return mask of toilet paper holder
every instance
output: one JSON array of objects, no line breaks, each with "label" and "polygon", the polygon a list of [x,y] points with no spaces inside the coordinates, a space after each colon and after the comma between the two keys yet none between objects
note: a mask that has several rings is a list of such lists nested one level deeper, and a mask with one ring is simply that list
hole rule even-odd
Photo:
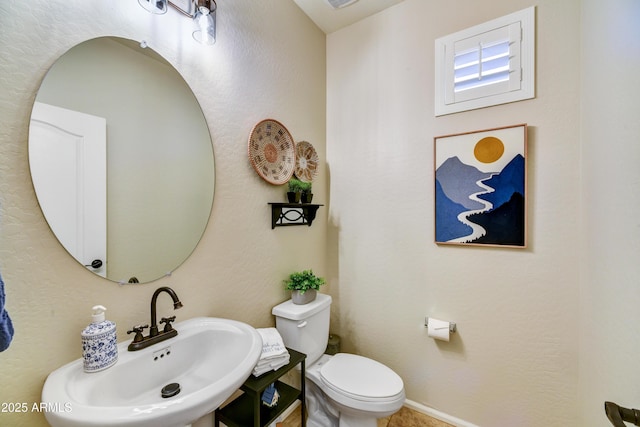
[{"label": "toilet paper holder", "polygon": [[[449,330],[451,333],[455,333],[457,329],[456,323],[453,322],[449,322]],[[424,326],[427,327],[428,327],[428,323],[429,317],[425,317]]]}]

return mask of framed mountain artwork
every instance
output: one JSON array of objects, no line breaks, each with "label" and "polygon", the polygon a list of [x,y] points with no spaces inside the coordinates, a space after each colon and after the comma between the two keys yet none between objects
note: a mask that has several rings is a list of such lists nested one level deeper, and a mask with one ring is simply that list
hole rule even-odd
[{"label": "framed mountain artwork", "polygon": [[434,137],[435,181],[435,240],[437,244],[450,244],[525,248],[527,235],[526,204],[527,175],[526,171],[527,149],[527,124],[519,125]]}]

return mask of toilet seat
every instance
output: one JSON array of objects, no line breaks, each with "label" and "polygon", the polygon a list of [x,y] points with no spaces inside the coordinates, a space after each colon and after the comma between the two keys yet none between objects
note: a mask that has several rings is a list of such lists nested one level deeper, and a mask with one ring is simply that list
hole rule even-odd
[{"label": "toilet seat", "polygon": [[381,403],[391,403],[404,398],[404,387],[402,379],[392,370],[386,366],[374,360],[361,356],[345,353],[337,353],[320,368],[320,377],[324,385],[335,393],[360,402]]}]

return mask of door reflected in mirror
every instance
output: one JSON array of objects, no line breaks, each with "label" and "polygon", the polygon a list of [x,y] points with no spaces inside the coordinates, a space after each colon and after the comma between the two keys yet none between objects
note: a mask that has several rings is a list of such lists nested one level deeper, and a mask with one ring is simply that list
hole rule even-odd
[{"label": "door reflected in mirror", "polygon": [[141,48],[137,42],[113,37],[103,37],[84,42],[67,51],[49,70],[38,92],[32,114],[29,135],[29,159],[32,179],[38,200],[48,224],[62,245],[82,266],[112,281],[146,283],[165,276],[185,261],[196,247],[207,225],[211,212],[214,190],[214,160],[211,139],[205,119],[196,98],[182,77],[168,62],[149,48]]}]

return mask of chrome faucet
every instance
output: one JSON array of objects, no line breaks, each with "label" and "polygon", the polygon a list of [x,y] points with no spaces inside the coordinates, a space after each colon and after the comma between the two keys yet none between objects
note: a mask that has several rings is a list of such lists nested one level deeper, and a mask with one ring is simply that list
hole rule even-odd
[{"label": "chrome faucet", "polygon": [[135,333],[135,337],[128,347],[128,351],[136,351],[173,337],[177,335],[178,331],[172,328],[171,322],[175,321],[175,316],[165,318],[163,317],[160,322],[165,324],[164,328],[162,332],[158,330],[156,309],[157,299],[161,292],[165,292],[169,294],[173,301],[174,309],[178,309],[183,306],[175,292],[170,287],[159,287],[154,293],[151,300],[151,324],[150,331],[148,336],[144,336],[142,331],[150,325],[139,326],[133,327],[131,331],[127,331],[128,334]]}]

